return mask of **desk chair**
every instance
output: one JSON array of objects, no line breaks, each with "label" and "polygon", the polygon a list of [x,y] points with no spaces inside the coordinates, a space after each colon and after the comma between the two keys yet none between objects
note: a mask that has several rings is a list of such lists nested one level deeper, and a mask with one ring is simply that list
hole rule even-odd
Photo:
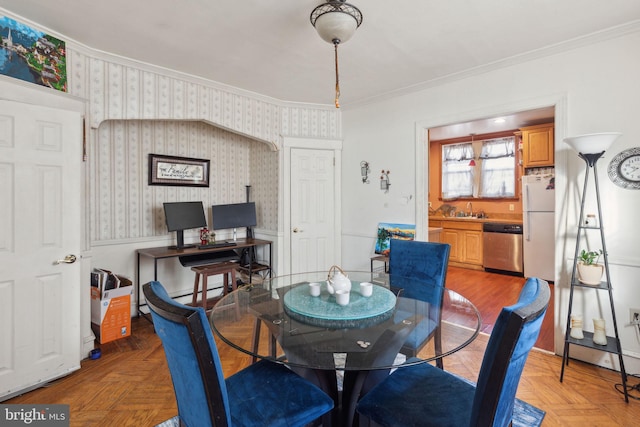
[{"label": "desk chair", "polygon": [[[419,282],[403,281],[400,296],[421,300],[429,303],[432,312],[414,329],[399,352],[413,358],[427,343],[433,336],[436,355],[442,355],[440,322],[442,301],[444,290],[450,250],[450,244],[407,240],[391,239],[390,244],[390,253],[389,268],[392,278],[398,276],[410,279],[415,279],[421,282],[434,285],[434,287],[421,286]],[[398,321],[404,320],[398,317],[403,315],[402,305],[407,302],[400,299],[396,316]],[[437,358],[436,364],[439,368],[443,367],[442,358]]]},{"label": "desk chair", "polygon": [[204,311],[201,307],[189,307],[172,300],[159,282],[154,281],[143,285],[143,292],[150,309],[155,329],[162,342],[170,371],[177,402],[180,425],[228,427],[235,426],[303,426],[317,419],[333,408],[333,400],[318,388],[300,377],[284,365],[263,361],[251,365],[224,380],[221,363],[214,338]]},{"label": "desk chair", "polygon": [[502,309],[487,345],[476,385],[462,378],[426,363],[398,369],[370,391],[358,404],[357,408],[361,421],[367,416],[375,425],[388,426],[492,426],[507,427],[512,422],[516,391],[527,357],[537,338],[549,303],[550,291],[547,282],[536,278],[529,278],[522,289],[517,303]]}]

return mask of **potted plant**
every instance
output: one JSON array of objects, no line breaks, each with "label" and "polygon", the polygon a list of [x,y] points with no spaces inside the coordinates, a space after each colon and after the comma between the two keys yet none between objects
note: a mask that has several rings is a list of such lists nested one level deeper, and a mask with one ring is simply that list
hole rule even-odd
[{"label": "potted plant", "polygon": [[597,251],[587,251],[583,249],[579,256],[579,260],[577,264],[578,275],[578,279],[581,283],[593,286],[596,286],[600,284],[604,270],[604,265],[598,263],[600,256],[604,253],[601,249]]}]

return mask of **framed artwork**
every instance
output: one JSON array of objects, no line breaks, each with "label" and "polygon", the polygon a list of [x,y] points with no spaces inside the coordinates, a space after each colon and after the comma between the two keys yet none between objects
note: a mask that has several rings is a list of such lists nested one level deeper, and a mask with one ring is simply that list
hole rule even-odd
[{"label": "framed artwork", "polygon": [[415,240],[415,224],[384,223],[378,223],[377,236],[375,249],[375,253],[378,254],[389,255],[390,239]]},{"label": "framed artwork", "polygon": [[209,187],[210,164],[210,160],[171,156],[155,154],[149,154],[149,185],[180,186],[186,186]]},{"label": "framed artwork", "polygon": [[0,14],[0,73],[8,76],[66,92],[67,88],[66,59],[65,42]]}]

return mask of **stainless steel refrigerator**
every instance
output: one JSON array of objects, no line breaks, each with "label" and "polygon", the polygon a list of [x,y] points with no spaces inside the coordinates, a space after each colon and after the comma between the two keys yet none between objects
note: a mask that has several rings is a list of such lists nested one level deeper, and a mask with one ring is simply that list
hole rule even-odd
[{"label": "stainless steel refrigerator", "polygon": [[549,281],[555,281],[555,221],[554,217],[555,205],[555,184],[554,175],[528,175],[522,177],[523,213],[523,247],[524,273],[525,277],[537,277]]}]

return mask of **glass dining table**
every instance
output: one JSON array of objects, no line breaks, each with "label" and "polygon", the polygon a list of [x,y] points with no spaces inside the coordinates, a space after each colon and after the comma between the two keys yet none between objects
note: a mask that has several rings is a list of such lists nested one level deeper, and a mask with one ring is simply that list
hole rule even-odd
[{"label": "glass dining table", "polygon": [[[453,290],[434,286],[419,280],[376,272],[347,272],[351,287],[346,305],[338,304],[326,272],[311,272],[266,279],[263,283],[239,288],[220,299],[210,313],[210,323],[215,334],[228,345],[251,356],[253,360],[265,359],[286,365],[321,388],[334,399],[335,408],[329,419],[323,419],[323,425],[351,426],[354,421],[356,404],[359,398],[394,369],[441,359],[464,348],[477,337],[481,323],[480,313],[471,302]],[[426,345],[414,354],[403,350],[405,343],[424,333],[435,345]],[[253,337],[238,332],[238,325],[253,325]],[[418,299],[417,294],[433,296]]]}]

